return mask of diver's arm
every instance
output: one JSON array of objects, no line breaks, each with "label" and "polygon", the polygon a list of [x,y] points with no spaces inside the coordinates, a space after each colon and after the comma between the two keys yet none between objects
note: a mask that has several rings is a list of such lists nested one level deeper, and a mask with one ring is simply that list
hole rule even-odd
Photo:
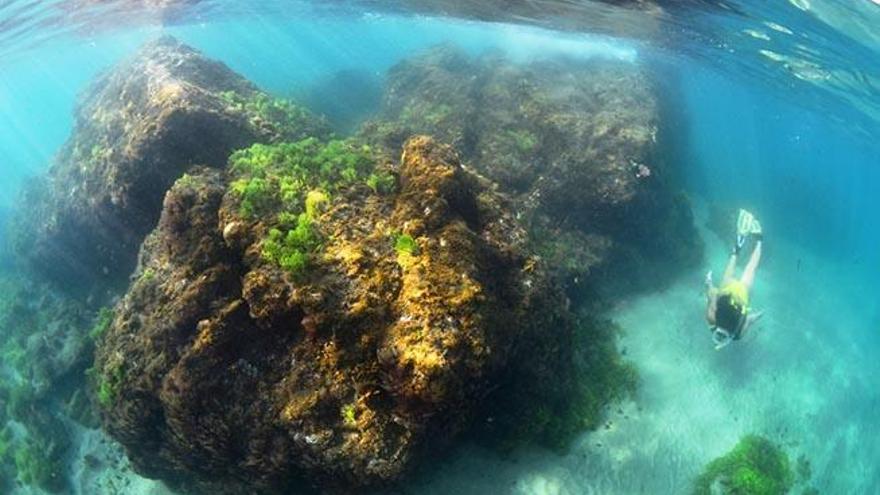
[{"label": "diver's arm", "polygon": [[707,293],[706,320],[712,326],[716,326],[715,317],[717,305],[717,289],[713,287],[707,287]]},{"label": "diver's arm", "polygon": [[761,319],[765,311],[759,311],[755,313],[747,315],[742,329],[740,333],[741,337],[740,338],[744,337],[751,325]]},{"label": "diver's arm", "polygon": [[715,318],[716,308],[716,299],[713,295],[707,294],[708,296],[706,312],[705,316],[707,321],[709,325],[714,327],[716,324]]},{"label": "diver's arm", "polygon": [[718,289],[714,286],[712,278],[712,272],[711,270],[706,274],[705,283],[707,301],[706,314],[706,319],[709,324],[713,326],[715,325],[716,302]]},{"label": "diver's arm", "polygon": [[706,277],[704,282],[706,290],[707,302],[711,303],[711,302],[715,300],[717,295],[718,289],[714,285],[712,278],[712,272],[711,270],[707,272]]}]

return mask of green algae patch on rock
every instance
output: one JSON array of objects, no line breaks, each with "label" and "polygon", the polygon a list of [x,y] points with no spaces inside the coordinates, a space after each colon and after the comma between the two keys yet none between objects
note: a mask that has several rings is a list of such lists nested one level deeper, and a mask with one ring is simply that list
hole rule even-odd
[{"label": "green algae patch on rock", "polygon": [[[103,425],[125,448],[136,470],[175,486],[203,490],[245,488],[283,494],[305,482],[323,491],[350,491],[397,481],[428,455],[440,452],[473,422],[479,406],[504,374],[536,352],[526,343],[565,338],[571,330],[563,296],[527,249],[528,235],[518,224],[509,200],[495,191],[490,182],[463,168],[454,149],[420,135],[405,142],[399,161],[379,152],[362,166],[356,158],[352,176],[331,163],[328,176],[302,173],[288,190],[274,187],[286,181],[269,177],[277,163],[313,163],[318,156],[361,150],[346,143],[315,142],[304,146],[310,151],[263,163],[264,177],[231,167],[228,173],[199,167],[169,190],[159,224],[143,243],[137,273],[154,270],[149,283],[136,275],[97,351],[96,372],[105,375],[124,364],[117,394],[102,408]],[[310,253],[309,267],[297,275],[264,253],[267,240],[291,218],[307,217],[322,246]],[[236,180],[266,179],[269,198],[253,211],[243,210]],[[378,193],[365,180],[378,173],[396,176],[394,190]],[[395,250],[395,235],[408,235],[419,250]],[[324,196],[309,208],[308,192],[318,189]]]},{"label": "green algae patch on rock", "polygon": [[261,244],[261,256],[265,260],[276,264],[296,278],[302,277],[320,254],[323,243],[315,223],[320,214],[329,204],[332,196],[341,189],[367,183],[368,179],[376,177],[374,160],[369,147],[357,145],[349,141],[333,140],[323,142],[313,137],[298,142],[269,145],[256,144],[249,148],[237,151],[230,156],[230,166],[232,199],[238,203],[238,213],[244,222],[258,223],[268,230]]},{"label": "green algae patch on rock", "polygon": [[136,263],[137,249],[158,220],[165,191],[195,163],[224,169],[231,151],[259,142],[266,143],[329,135],[328,125],[296,104],[271,97],[221,63],[207,58],[199,52],[168,36],[148,44],[94,81],[83,94],[76,108],[73,131],[46,175],[30,184],[21,200],[24,205],[13,220],[16,254],[29,262],[34,271],[63,286],[74,285],[77,294],[87,294],[92,285],[122,287]]},{"label": "green algae patch on rock", "polygon": [[794,482],[794,474],[791,469],[788,457],[779,447],[767,439],[757,435],[748,435],[743,437],[731,451],[708,464],[702,474],[697,478],[693,494],[698,495],[722,494],[749,495],[784,495],[790,490]]}]

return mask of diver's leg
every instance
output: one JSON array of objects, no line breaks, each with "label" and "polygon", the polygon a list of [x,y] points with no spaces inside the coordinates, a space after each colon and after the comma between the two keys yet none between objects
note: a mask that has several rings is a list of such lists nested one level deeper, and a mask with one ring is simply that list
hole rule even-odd
[{"label": "diver's leg", "polygon": [[750,290],[754,282],[755,274],[759,264],[761,256],[762,245],[762,241],[758,240],[752,253],[749,261],[744,270],[741,280],[744,285]]},{"label": "diver's leg", "polygon": [[727,264],[722,278],[721,287],[724,287],[729,282],[734,279],[734,275],[736,264],[737,259],[737,255],[734,251],[730,256]]}]

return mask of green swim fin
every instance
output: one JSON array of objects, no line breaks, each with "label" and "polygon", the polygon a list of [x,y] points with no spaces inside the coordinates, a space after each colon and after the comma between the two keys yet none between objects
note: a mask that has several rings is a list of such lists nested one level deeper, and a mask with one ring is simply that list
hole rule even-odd
[{"label": "green swim fin", "polygon": [[737,235],[743,237],[754,234],[758,235],[762,234],[762,229],[759,221],[755,218],[753,214],[741,208],[739,211],[737,222]]},{"label": "green swim fin", "polygon": [[739,211],[737,222],[737,228],[736,243],[734,247],[733,253],[738,255],[744,244],[747,238],[751,236],[759,240],[762,238],[762,229],[759,221],[751,213],[741,208]]}]

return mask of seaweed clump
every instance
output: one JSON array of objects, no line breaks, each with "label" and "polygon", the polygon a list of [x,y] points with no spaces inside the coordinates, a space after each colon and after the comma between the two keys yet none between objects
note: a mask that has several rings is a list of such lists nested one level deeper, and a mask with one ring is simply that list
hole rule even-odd
[{"label": "seaweed clump", "polygon": [[[356,145],[350,141],[334,140],[323,142],[315,138],[307,138],[297,142],[268,145],[258,144],[231,154],[229,170],[232,177],[229,188],[239,205],[238,212],[245,220],[260,222],[269,229],[262,243],[261,255],[263,259],[276,264],[295,277],[301,277],[319,253],[322,241],[315,224],[318,216],[339,190],[358,184],[365,184],[378,193],[378,184],[394,180],[389,173],[376,172],[370,147]],[[383,192],[391,192],[393,186],[382,187]]]},{"label": "seaweed clump", "polygon": [[734,495],[784,495],[790,490],[794,482],[794,474],[790,466],[788,456],[776,445],[766,438],[756,435],[745,435],[732,450],[723,456],[709,463],[695,482],[694,495],[729,494]]}]

